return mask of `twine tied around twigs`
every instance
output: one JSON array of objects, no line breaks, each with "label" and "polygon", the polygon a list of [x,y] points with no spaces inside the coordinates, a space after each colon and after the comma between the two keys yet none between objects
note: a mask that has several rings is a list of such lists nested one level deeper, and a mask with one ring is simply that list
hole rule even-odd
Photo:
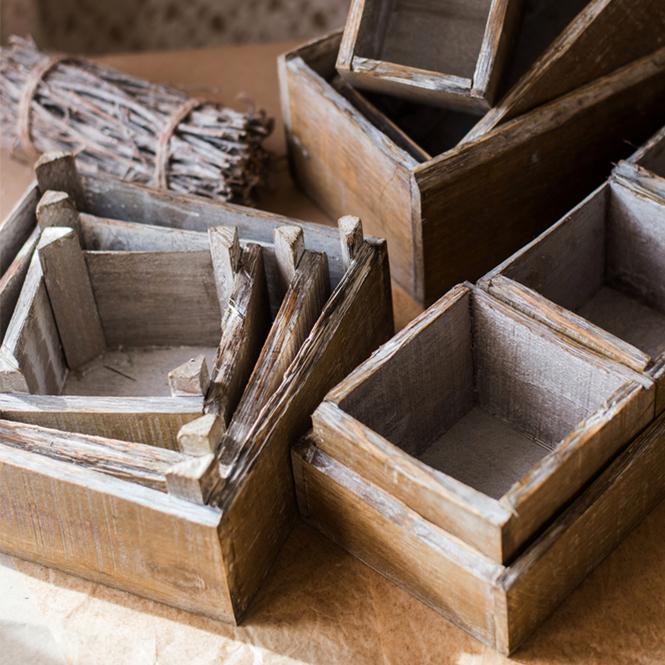
[{"label": "twine tied around twigs", "polygon": [[118,177],[176,191],[251,203],[256,189],[264,184],[267,174],[268,154],[261,145],[272,130],[273,120],[262,111],[241,112],[204,100],[191,98],[179,90],[147,82],[83,59],[62,55],[49,56],[39,52],[31,41],[12,37],[9,47],[0,49],[0,141],[27,159],[33,159],[41,152],[62,150],[78,153],[77,162],[81,172],[93,174],[104,173]]}]

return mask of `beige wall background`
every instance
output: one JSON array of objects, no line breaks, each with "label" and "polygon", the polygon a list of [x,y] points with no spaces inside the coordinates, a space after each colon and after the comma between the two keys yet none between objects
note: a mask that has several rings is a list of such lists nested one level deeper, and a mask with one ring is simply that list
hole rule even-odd
[{"label": "beige wall background", "polygon": [[0,38],[4,44],[10,34],[32,35],[42,49],[84,53],[95,53],[185,48],[224,44],[253,43],[312,37],[343,25],[348,7],[348,0],[0,0]]}]

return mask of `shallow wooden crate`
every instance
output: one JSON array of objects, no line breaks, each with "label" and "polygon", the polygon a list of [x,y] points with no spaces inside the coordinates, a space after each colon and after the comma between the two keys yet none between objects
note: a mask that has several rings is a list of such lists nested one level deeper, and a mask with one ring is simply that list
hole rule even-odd
[{"label": "shallow wooden crate", "polygon": [[656,384],[656,413],[665,409],[665,201],[634,182],[615,175],[547,231],[485,276],[479,284],[491,294],[570,338],[651,378]]},{"label": "shallow wooden crate", "polygon": [[499,564],[510,561],[532,536],[620,449],[654,418],[654,384],[649,378],[586,350],[478,289],[460,284],[378,350],[326,396],[313,415],[313,435],[322,450],[432,522]]},{"label": "shallow wooden crate", "polygon": [[[0,550],[182,608],[234,623],[243,616],[288,532],[295,509],[288,448],[309,425],[309,415],[328,389],[393,332],[386,242],[364,237],[356,219],[341,220],[340,231],[227,204],[157,192],[105,178],[78,177],[70,157],[63,155],[44,160],[37,169],[38,181],[0,229],[0,234],[11,232],[16,256],[4,255],[0,299],[11,320],[3,322],[3,350],[8,351],[22,306],[34,283],[48,282],[51,264],[43,265],[44,236],[80,237],[75,247],[84,257],[109,353],[129,354],[129,349],[116,346],[138,339],[161,347],[138,356],[156,353],[162,393],[154,396],[155,382],[148,387],[151,397],[112,394],[144,389],[119,376],[113,385],[95,378],[97,369],[71,377],[64,351],[83,347],[68,342],[87,338],[62,335],[62,323],[41,315],[27,318],[44,341],[49,370],[45,382],[19,376],[29,357],[11,365],[4,353],[1,379],[11,390],[0,395]],[[190,342],[213,349],[236,308],[236,326],[258,320],[241,306],[236,287],[249,279],[247,257],[264,256],[268,287],[264,312],[273,319],[249,379],[227,415],[213,386],[219,374],[212,373],[210,390],[202,395],[202,359],[177,368],[165,382],[163,372],[173,366],[173,347]],[[120,402],[150,399],[159,427],[143,426],[133,407],[123,416]],[[216,259],[232,259],[240,256],[231,294],[223,295],[224,284],[217,283]],[[67,201],[77,233],[45,223],[53,204]],[[158,308],[145,297],[118,299],[113,286],[131,278],[135,286],[161,298]],[[182,290],[198,298],[176,325],[170,325]],[[225,421],[218,431],[185,428],[214,414]],[[43,307],[67,315],[80,310],[58,307],[47,284]],[[136,272],[130,265],[151,255],[148,264],[161,270]],[[80,396],[58,395],[72,378]],[[222,228],[228,225],[239,229],[239,246]],[[143,369],[147,359],[133,356],[133,370]],[[174,418],[178,421],[164,429],[162,417]],[[37,205],[41,201],[40,227],[35,227]],[[72,278],[69,261],[60,276]],[[103,412],[89,413],[91,399]],[[242,348],[232,347],[231,359],[241,355]],[[229,385],[221,380],[219,389],[225,396]],[[117,304],[104,311],[108,296]],[[185,412],[174,407],[174,401],[187,406]],[[220,299],[230,298],[223,314]],[[178,349],[188,358],[192,349]],[[104,365],[118,360],[107,355]],[[92,389],[103,396],[84,395]],[[218,406],[206,412],[211,400]],[[63,373],[50,372],[58,364]]]},{"label": "shallow wooden crate", "polygon": [[352,0],[336,66],[342,76],[357,87],[387,93],[449,108],[459,108],[479,111],[488,110],[493,102],[510,46],[515,40],[515,28],[519,18],[520,0],[483,0],[471,2],[448,0],[441,2],[415,2],[411,0]]},{"label": "shallow wooden crate", "polygon": [[615,174],[635,182],[645,189],[665,199],[665,126],[641,147],[628,159],[619,163],[615,170]]},{"label": "shallow wooden crate", "polygon": [[305,519],[347,550],[481,641],[506,655],[515,651],[552,612],[649,512],[665,495],[665,414],[643,432],[510,563],[502,565],[480,554],[422,517],[397,498],[320,449],[315,438],[306,439],[292,454],[300,509]]},{"label": "shallow wooden crate", "polygon": [[477,118],[387,98],[367,98],[336,79],[335,65],[341,36],[334,33],[287,54],[280,61],[281,95],[292,171],[302,188],[332,216],[347,211],[362,217],[368,231],[386,238],[391,249],[391,271],[394,279],[423,306],[431,303],[451,286],[465,279],[477,279],[554,222],[609,175],[613,163],[629,154],[628,142],[640,145],[662,121],[661,110],[665,101],[665,48],[653,53],[492,130],[469,142],[461,142]]}]

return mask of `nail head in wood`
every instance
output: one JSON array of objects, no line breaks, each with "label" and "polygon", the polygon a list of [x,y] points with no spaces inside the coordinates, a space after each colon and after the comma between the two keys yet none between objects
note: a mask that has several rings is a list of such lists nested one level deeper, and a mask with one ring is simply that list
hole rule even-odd
[{"label": "nail head in wood", "polygon": [[343,216],[338,221],[338,227],[340,235],[341,245],[341,254],[343,263],[347,266],[352,262],[363,243],[364,239],[362,224],[360,218],[356,216]]},{"label": "nail head in wood", "polygon": [[304,234],[302,228],[294,225],[289,226],[282,226],[275,229],[274,236],[275,255],[279,270],[286,284],[290,283],[294,276],[299,263],[304,253]]},{"label": "nail head in wood", "polygon": [[53,190],[48,190],[42,196],[36,208],[36,215],[38,224],[40,228],[57,227],[69,227],[79,231],[79,214],[72,199],[66,192]]},{"label": "nail head in wood", "polygon": [[211,413],[189,422],[182,426],[177,435],[178,449],[185,454],[200,456],[215,453],[225,431],[225,427],[223,419]]},{"label": "nail head in wood", "polygon": [[204,395],[207,391],[210,380],[206,359],[204,355],[200,355],[173,369],[168,375],[168,381],[172,396]]},{"label": "nail head in wood", "polygon": [[216,483],[219,476],[218,464],[214,454],[209,454],[204,456],[192,458],[174,465],[166,473],[166,483],[168,493],[173,496],[196,504],[205,505],[210,494],[211,489]]},{"label": "nail head in wood", "polygon": [[208,229],[208,233],[213,271],[221,310],[224,311],[230,299],[236,275],[240,269],[242,252],[240,245],[237,227],[219,226]]},{"label": "nail head in wood", "polygon": [[50,152],[42,155],[37,161],[34,167],[39,188],[42,193],[51,190],[63,191],[70,195],[79,211],[85,209],[85,198],[81,181],[77,170],[74,155],[64,152]]}]

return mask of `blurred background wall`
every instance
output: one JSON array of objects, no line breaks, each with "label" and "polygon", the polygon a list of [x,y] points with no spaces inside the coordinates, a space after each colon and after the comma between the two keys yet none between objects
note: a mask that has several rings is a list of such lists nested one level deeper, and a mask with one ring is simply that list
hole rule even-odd
[{"label": "blurred background wall", "polygon": [[42,49],[87,53],[186,48],[223,44],[274,41],[312,37],[343,25],[349,0],[0,0],[0,39],[4,44],[10,34],[32,35]]}]

